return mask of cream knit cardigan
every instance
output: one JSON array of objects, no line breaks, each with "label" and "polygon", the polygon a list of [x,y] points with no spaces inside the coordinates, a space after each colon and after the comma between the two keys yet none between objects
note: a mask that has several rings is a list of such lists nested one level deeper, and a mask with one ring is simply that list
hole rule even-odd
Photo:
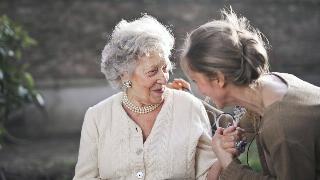
[{"label": "cream knit cardigan", "polygon": [[211,129],[207,115],[203,105],[198,99],[188,93],[181,91],[167,89],[167,96],[161,110],[158,115],[151,132],[144,143],[141,129],[133,120],[128,117],[121,104],[122,92],[116,94],[110,97],[87,110],[82,128],[78,160],[75,170],[75,175],[73,180],[126,179],[145,179],[149,180],[172,179],[205,179],[208,171],[216,159],[211,147]]}]

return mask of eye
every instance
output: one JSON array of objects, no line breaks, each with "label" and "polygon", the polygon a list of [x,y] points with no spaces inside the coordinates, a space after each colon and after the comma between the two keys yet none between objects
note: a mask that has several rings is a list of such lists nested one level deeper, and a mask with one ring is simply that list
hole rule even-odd
[{"label": "eye", "polygon": [[149,71],[146,73],[150,76],[152,76],[156,74],[157,73],[157,69],[154,69]]},{"label": "eye", "polygon": [[163,65],[163,72],[167,72],[168,71],[167,66],[166,64],[164,67]]}]

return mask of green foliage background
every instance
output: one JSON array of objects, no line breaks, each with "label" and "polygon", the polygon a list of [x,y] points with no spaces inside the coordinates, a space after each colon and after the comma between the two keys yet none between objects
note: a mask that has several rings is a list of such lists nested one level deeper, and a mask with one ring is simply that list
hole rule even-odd
[{"label": "green foliage background", "polygon": [[33,103],[42,108],[44,104],[43,98],[35,88],[35,84],[31,74],[26,71],[28,65],[27,61],[22,58],[22,53],[24,49],[34,45],[36,45],[36,41],[30,37],[26,31],[19,25],[15,23],[11,20],[5,15],[0,17],[0,145],[3,144],[4,139],[9,139],[9,140],[13,138],[5,128],[5,124],[10,118],[10,114],[27,104]]}]

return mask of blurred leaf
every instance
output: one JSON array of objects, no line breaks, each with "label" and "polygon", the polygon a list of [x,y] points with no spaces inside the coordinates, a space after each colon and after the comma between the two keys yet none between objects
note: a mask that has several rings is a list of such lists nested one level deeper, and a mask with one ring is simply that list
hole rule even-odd
[{"label": "blurred leaf", "polygon": [[11,50],[8,51],[8,56],[13,57],[15,55],[13,51]]},{"label": "blurred leaf", "polygon": [[37,45],[37,44],[36,40],[35,40],[27,35],[25,37],[24,35],[24,39],[23,43],[24,41],[23,46],[25,48],[33,45]]},{"label": "blurred leaf", "polygon": [[18,50],[15,52],[15,56],[17,59],[21,59],[22,54],[20,50]]},{"label": "blurred leaf", "polygon": [[36,95],[36,99],[39,105],[43,107],[45,104],[45,102],[41,94],[37,93]]},{"label": "blurred leaf", "polygon": [[21,85],[19,85],[18,88],[18,92],[19,96],[23,98],[28,94],[28,90]]},{"label": "blurred leaf", "polygon": [[[4,48],[2,47],[0,47],[0,54],[2,57],[6,56],[6,52]],[[1,38],[1,37],[0,36],[0,38]]]},{"label": "blurred leaf", "polygon": [[27,87],[29,88],[33,88],[34,86],[34,82],[33,78],[30,73],[26,72],[24,72],[24,77],[26,84]]},{"label": "blurred leaf", "polygon": [[3,80],[4,77],[3,72],[0,68],[0,80]]},{"label": "blurred leaf", "polygon": [[3,123],[9,119],[6,119],[10,113],[15,111],[19,108],[26,104],[30,103],[34,103],[41,106],[44,106],[44,101],[42,97],[36,90],[34,81],[30,73],[27,72],[28,63],[24,60],[22,54],[24,49],[33,45],[36,45],[36,41],[28,35],[27,31],[26,31],[19,25],[10,20],[6,15],[2,15],[4,16],[0,16],[0,116],[0,146],[2,137],[6,131]]}]

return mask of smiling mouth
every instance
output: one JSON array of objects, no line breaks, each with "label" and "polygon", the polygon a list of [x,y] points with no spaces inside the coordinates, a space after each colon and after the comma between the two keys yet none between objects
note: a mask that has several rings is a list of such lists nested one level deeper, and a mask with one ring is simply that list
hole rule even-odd
[{"label": "smiling mouth", "polygon": [[165,87],[161,88],[155,89],[153,91],[157,93],[164,93],[165,89]]}]

